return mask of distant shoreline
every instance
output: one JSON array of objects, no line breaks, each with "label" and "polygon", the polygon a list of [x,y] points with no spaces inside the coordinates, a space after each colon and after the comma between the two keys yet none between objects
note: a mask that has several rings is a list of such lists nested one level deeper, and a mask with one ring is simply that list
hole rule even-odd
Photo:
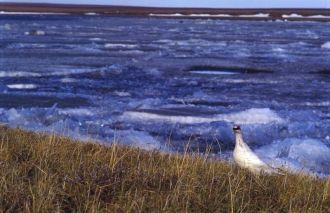
[{"label": "distant shoreline", "polygon": [[24,3],[0,3],[0,14],[55,14],[98,15],[121,16],[136,16],[149,17],[188,18],[198,18],[236,20],[277,20],[300,21],[323,21],[330,22],[330,9],[303,9],[299,8],[281,9],[267,9],[263,8],[259,9],[233,9],[227,8],[223,9],[205,8],[167,8],[145,7],[110,6],[96,5],[48,4]]}]

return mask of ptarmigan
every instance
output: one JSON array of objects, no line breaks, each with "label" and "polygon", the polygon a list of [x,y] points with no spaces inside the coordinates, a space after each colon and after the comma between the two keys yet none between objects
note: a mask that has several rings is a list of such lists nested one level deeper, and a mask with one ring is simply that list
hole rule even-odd
[{"label": "ptarmigan", "polygon": [[263,173],[270,174],[282,174],[274,168],[268,165],[259,158],[249,147],[243,140],[242,134],[241,131],[240,126],[236,125],[232,128],[235,134],[235,146],[233,154],[234,161],[241,167],[250,170],[252,173],[257,174]]}]

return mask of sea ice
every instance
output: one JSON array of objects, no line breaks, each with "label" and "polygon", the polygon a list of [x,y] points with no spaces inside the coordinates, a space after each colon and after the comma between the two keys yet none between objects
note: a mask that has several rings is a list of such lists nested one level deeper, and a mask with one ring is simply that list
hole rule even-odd
[{"label": "sea ice", "polygon": [[115,136],[114,141],[117,142],[117,141],[122,144],[129,145],[138,148],[151,151],[154,150],[160,150],[162,147],[159,141],[158,141],[148,134],[149,133],[138,131],[131,130],[128,130],[124,131],[119,131],[115,132]]},{"label": "sea ice", "polygon": [[267,13],[257,13],[259,14],[245,15],[239,15],[239,17],[249,17],[254,18],[252,17],[263,18],[267,18],[271,15]]},{"label": "sea ice", "polygon": [[103,46],[106,48],[125,48],[130,49],[138,47],[137,45],[133,44],[116,43],[115,43],[108,43]]},{"label": "sea ice", "polygon": [[330,42],[324,42],[326,43],[322,44],[321,48],[328,49],[330,49]]},{"label": "sea ice", "polygon": [[320,141],[313,139],[308,139],[288,138],[282,141],[276,141],[268,145],[266,145],[256,150],[256,153],[270,162],[268,163],[276,164],[280,166],[288,167],[287,168],[296,172],[305,171],[309,171],[317,173],[322,173],[328,175],[330,174],[330,148]]},{"label": "sea ice", "polygon": [[212,71],[204,70],[200,70],[198,71],[190,71],[190,73],[194,74],[209,75],[232,75],[239,74],[238,72],[222,71]]},{"label": "sea ice", "polygon": [[235,123],[240,124],[258,124],[277,123],[282,123],[285,121],[281,117],[277,115],[277,113],[273,111],[268,108],[259,108],[261,109],[256,108],[252,108],[241,112],[228,114],[223,116],[224,120],[226,121]]},{"label": "sea ice", "polygon": [[0,71],[0,78],[13,77],[40,77],[41,75],[42,74],[32,72],[18,71]]},{"label": "sea ice", "polygon": [[[315,156],[303,152],[302,147],[313,150],[319,154],[329,156],[327,152],[317,151],[318,146],[325,151],[330,144],[330,122],[328,72],[329,28],[326,22],[294,22],[286,23],[266,22],[228,21],[213,19],[147,18],[95,16],[19,16],[1,15],[6,18],[0,20],[1,38],[0,47],[0,121],[12,127],[18,126],[29,130],[53,132],[79,139],[90,139],[111,143],[115,134],[123,135],[119,137],[128,144],[136,144],[140,147],[150,146],[156,149],[170,138],[173,143],[172,149],[181,151],[187,142],[193,141],[195,147],[204,147],[211,145],[215,152],[231,152],[233,147],[232,123],[242,124],[244,136],[253,149],[265,147],[274,141],[285,141],[289,145],[287,138],[305,141],[309,138],[320,142],[295,142],[286,149],[293,149],[282,157],[275,158],[299,170],[305,158],[318,159],[306,165],[311,167],[321,161]],[[30,32],[43,29],[48,36],[24,36],[23,32]],[[245,69],[268,70],[272,72],[254,72],[243,74]],[[313,169],[325,173],[330,169],[324,165]],[[221,71],[238,72],[238,75],[222,75]],[[35,89],[23,89],[25,84],[37,85]],[[279,150],[285,150],[286,146],[281,143]],[[217,16],[229,17],[227,15],[213,14]],[[297,160],[300,154],[305,157]]]},{"label": "sea ice", "polygon": [[282,15],[283,18],[303,18],[303,16],[299,14],[293,13],[289,15]]},{"label": "sea ice", "polygon": [[125,119],[142,120],[160,122],[177,123],[186,124],[209,123],[219,121],[224,121],[241,124],[263,124],[275,122],[281,123],[285,121],[271,110],[267,108],[261,109],[253,108],[241,112],[235,113],[223,114],[219,114],[212,116],[197,116],[199,115],[194,116],[174,115],[165,115],[147,112],[133,111],[128,111],[123,114],[122,118]]},{"label": "sea ice", "polygon": [[37,87],[37,85],[33,84],[9,84],[6,86],[10,89],[24,89],[22,90],[27,89],[36,89]]}]

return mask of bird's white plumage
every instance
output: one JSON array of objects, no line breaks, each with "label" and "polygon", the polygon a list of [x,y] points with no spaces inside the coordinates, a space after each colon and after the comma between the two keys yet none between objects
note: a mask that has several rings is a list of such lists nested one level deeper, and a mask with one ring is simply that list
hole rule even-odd
[{"label": "bird's white plumage", "polygon": [[234,129],[235,135],[235,148],[233,154],[234,160],[240,167],[245,168],[256,174],[265,173],[269,174],[273,174],[280,173],[275,169],[268,165],[259,158],[249,147],[244,141],[240,130],[238,126],[238,129]]}]

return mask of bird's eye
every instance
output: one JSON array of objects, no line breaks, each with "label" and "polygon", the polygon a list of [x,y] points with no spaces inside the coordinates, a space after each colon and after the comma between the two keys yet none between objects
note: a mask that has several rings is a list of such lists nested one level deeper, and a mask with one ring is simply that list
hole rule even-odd
[{"label": "bird's eye", "polygon": [[233,130],[240,130],[240,126],[235,125],[233,128]]}]

